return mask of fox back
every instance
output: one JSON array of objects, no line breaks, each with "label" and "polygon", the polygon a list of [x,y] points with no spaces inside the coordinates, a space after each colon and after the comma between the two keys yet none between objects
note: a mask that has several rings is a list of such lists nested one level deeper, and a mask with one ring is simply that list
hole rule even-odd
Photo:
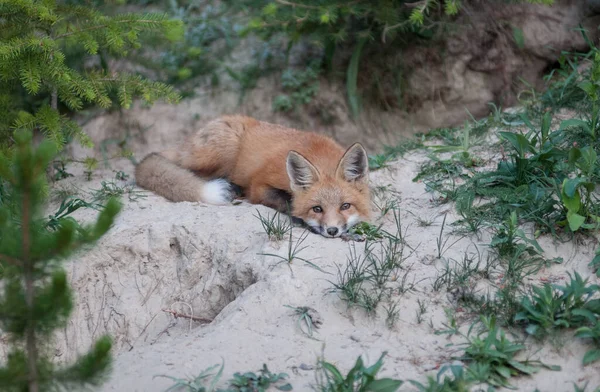
[{"label": "fox back", "polygon": [[251,203],[265,205],[300,218],[314,231],[328,237],[338,237],[359,221],[370,220],[370,197],[368,183],[368,159],[365,149],[357,143],[345,150],[329,137],[310,132],[301,131],[259,121],[245,116],[224,116],[209,123],[175,148],[151,154],[142,160],[136,168],[136,180],[138,185],[173,201],[201,201],[213,204],[224,204],[230,202],[236,195],[235,189]]}]

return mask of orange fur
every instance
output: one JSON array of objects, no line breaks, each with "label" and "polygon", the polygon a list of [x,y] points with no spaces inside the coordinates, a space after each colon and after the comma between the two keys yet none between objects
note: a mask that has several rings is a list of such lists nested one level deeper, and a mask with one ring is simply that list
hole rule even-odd
[{"label": "orange fur", "polygon": [[[366,153],[358,143],[346,151],[331,138],[311,132],[300,131],[260,121],[244,116],[224,116],[210,122],[176,148],[147,156],[136,168],[136,178],[138,185],[174,201],[206,201],[206,179],[224,178],[241,188],[246,198],[253,204],[262,204],[286,212],[286,195],[292,195],[291,213],[295,216],[320,227],[324,236],[328,227],[335,226],[342,232],[357,220],[368,220],[370,216],[370,201]],[[295,169],[304,170],[307,164],[312,167],[314,174],[311,183],[301,187],[294,186],[288,164],[292,158]],[[322,214],[315,213],[312,208],[319,205],[324,209]],[[340,205],[350,203],[350,208],[340,211]],[[361,176],[354,178],[354,169],[359,171]],[[191,172],[198,175],[192,180],[190,176]]]}]

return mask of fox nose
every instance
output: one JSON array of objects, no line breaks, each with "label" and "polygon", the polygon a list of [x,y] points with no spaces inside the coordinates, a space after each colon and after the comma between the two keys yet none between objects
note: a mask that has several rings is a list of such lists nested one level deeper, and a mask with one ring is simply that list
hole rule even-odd
[{"label": "fox nose", "polygon": [[331,228],[327,228],[327,233],[331,236],[335,236],[338,232],[338,228],[336,227],[329,227]]}]

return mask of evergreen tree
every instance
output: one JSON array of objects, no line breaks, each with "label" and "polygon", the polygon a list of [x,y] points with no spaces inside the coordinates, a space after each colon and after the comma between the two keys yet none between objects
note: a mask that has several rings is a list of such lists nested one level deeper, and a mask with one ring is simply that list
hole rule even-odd
[{"label": "evergreen tree", "polygon": [[[172,103],[179,97],[170,86],[147,80],[137,75],[112,73],[106,67],[106,55],[126,55],[128,51],[139,47],[142,33],[151,33],[172,40],[179,39],[183,33],[182,21],[169,20],[166,15],[149,13],[143,14],[130,13],[107,16],[92,7],[59,0],[0,0],[0,143],[4,148],[11,144],[10,135],[15,130],[40,130],[59,147],[73,138],[77,139],[84,145],[90,146],[91,142],[76,123],[58,112],[61,107],[75,112],[90,103],[107,109],[116,101],[125,108],[130,106],[134,98],[139,96],[146,102],[151,103],[163,97]],[[66,54],[79,50],[80,56],[70,65],[66,60]],[[88,70],[83,63],[95,58],[101,66]]]},{"label": "evergreen tree", "polygon": [[15,146],[11,159],[0,154],[0,175],[2,179],[2,202],[0,206],[0,328],[9,338],[10,351],[5,364],[0,366],[0,391],[28,391],[32,392],[54,390],[60,385],[71,390],[74,386],[99,383],[109,367],[111,342],[106,336],[99,339],[89,353],[82,356],[71,366],[59,367],[52,362],[51,343],[54,331],[65,327],[72,308],[72,297],[65,272],[60,261],[85,244],[92,243],[107,232],[120,208],[119,203],[113,199],[109,201],[93,226],[83,228],[70,218],[63,219],[56,230],[49,229],[46,220],[41,218],[47,186],[45,168],[58,150],[53,142],[46,140],[36,147],[32,146],[32,132],[20,131],[14,134]]}]

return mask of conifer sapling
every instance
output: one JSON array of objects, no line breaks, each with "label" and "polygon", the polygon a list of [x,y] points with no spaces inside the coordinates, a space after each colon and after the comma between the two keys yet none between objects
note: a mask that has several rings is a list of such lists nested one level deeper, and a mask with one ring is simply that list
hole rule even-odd
[{"label": "conifer sapling", "polygon": [[32,133],[28,131],[19,131],[14,134],[15,147],[10,159],[0,153],[0,175],[2,182],[0,209],[0,330],[8,339],[9,350],[5,363],[0,363],[0,391],[46,391],[61,386],[71,390],[75,386],[98,384],[109,369],[111,340],[106,336],[99,339],[89,353],[82,356],[72,365],[58,366],[53,362],[52,338],[55,331],[65,327],[72,308],[72,296],[65,270],[61,267],[61,261],[85,244],[93,243],[108,231],[121,206],[117,200],[111,199],[100,214],[95,224],[84,228],[69,218],[61,220],[55,230],[49,229],[42,214],[47,191],[46,167],[57,152],[56,144],[45,139],[37,147],[32,144]]}]

